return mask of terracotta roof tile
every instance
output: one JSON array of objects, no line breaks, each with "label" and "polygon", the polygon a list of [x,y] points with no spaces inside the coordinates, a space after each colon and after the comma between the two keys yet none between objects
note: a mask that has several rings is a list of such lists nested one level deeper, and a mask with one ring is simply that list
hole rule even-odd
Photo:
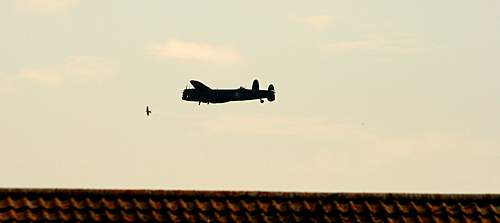
[{"label": "terracotta roof tile", "polygon": [[429,194],[386,194],[302,193],[187,191],[111,190],[65,190],[43,189],[0,189],[0,222],[16,222],[20,221],[43,222],[205,222],[500,222],[500,195],[451,195]]}]

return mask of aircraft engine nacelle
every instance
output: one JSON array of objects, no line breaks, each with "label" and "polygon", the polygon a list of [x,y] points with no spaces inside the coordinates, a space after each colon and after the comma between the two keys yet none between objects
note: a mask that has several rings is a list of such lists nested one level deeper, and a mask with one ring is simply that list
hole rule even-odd
[{"label": "aircraft engine nacelle", "polygon": [[273,84],[269,85],[268,90],[269,91],[268,94],[267,99],[270,103],[271,102],[275,100],[275,90],[273,85],[271,85]]},{"label": "aircraft engine nacelle", "polygon": [[258,80],[254,80],[252,86],[252,91],[257,92],[259,91],[259,84]]}]

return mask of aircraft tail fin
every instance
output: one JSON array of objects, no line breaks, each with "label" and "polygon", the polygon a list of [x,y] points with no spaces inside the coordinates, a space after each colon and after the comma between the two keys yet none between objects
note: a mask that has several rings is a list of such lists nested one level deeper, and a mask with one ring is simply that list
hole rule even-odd
[{"label": "aircraft tail fin", "polygon": [[273,91],[274,93],[275,88],[274,90],[274,85],[272,84],[270,84],[268,88],[268,91]]},{"label": "aircraft tail fin", "polygon": [[268,93],[267,100],[271,102],[275,100],[275,90],[274,85],[270,84],[268,88],[269,93],[268,91]]},{"label": "aircraft tail fin", "polygon": [[254,80],[252,86],[252,91],[256,92],[259,91],[259,84],[258,80]]}]

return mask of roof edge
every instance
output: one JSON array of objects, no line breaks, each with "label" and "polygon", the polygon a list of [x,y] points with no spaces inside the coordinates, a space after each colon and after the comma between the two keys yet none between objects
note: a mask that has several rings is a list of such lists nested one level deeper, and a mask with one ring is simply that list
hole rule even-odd
[{"label": "roof edge", "polygon": [[356,193],[351,193],[341,192],[337,193],[313,192],[281,192],[259,191],[245,191],[189,190],[157,190],[135,189],[91,189],[69,188],[0,188],[0,196],[7,195],[25,195],[52,196],[56,195],[75,196],[91,195],[96,196],[169,196],[192,197],[208,197],[212,198],[223,197],[247,197],[270,198],[296,198],[309,199],[324,198],[347,199],[366,199],[389,200],[395,199],[428,200],[500,200],[500,194],[451,194],[429,193],[372,193],[368,192]]}]

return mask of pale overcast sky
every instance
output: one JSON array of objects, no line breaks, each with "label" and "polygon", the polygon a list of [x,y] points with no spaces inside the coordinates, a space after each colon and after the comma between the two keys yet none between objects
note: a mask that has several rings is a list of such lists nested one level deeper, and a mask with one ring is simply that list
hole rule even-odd
[{"label": "pale overcast sky", "polygon": [[[111,188],[354,192],[500,193],[500,0],[460,1],[401,1],[397,0],[363,1],[238,1],[26,0],[1,0],[0,5],[0,150],[2,154],[0,165],[0,187]],[[264,89],[271,83],[276,86],[276,102],[261,104],[257,101],[200,106],[181,100],[181,93],[190,79],[197,79],[214,88],[250,87],[256,77]],[[152,116],[146,118],[144,111],[146,104],[153,110]]]}]

